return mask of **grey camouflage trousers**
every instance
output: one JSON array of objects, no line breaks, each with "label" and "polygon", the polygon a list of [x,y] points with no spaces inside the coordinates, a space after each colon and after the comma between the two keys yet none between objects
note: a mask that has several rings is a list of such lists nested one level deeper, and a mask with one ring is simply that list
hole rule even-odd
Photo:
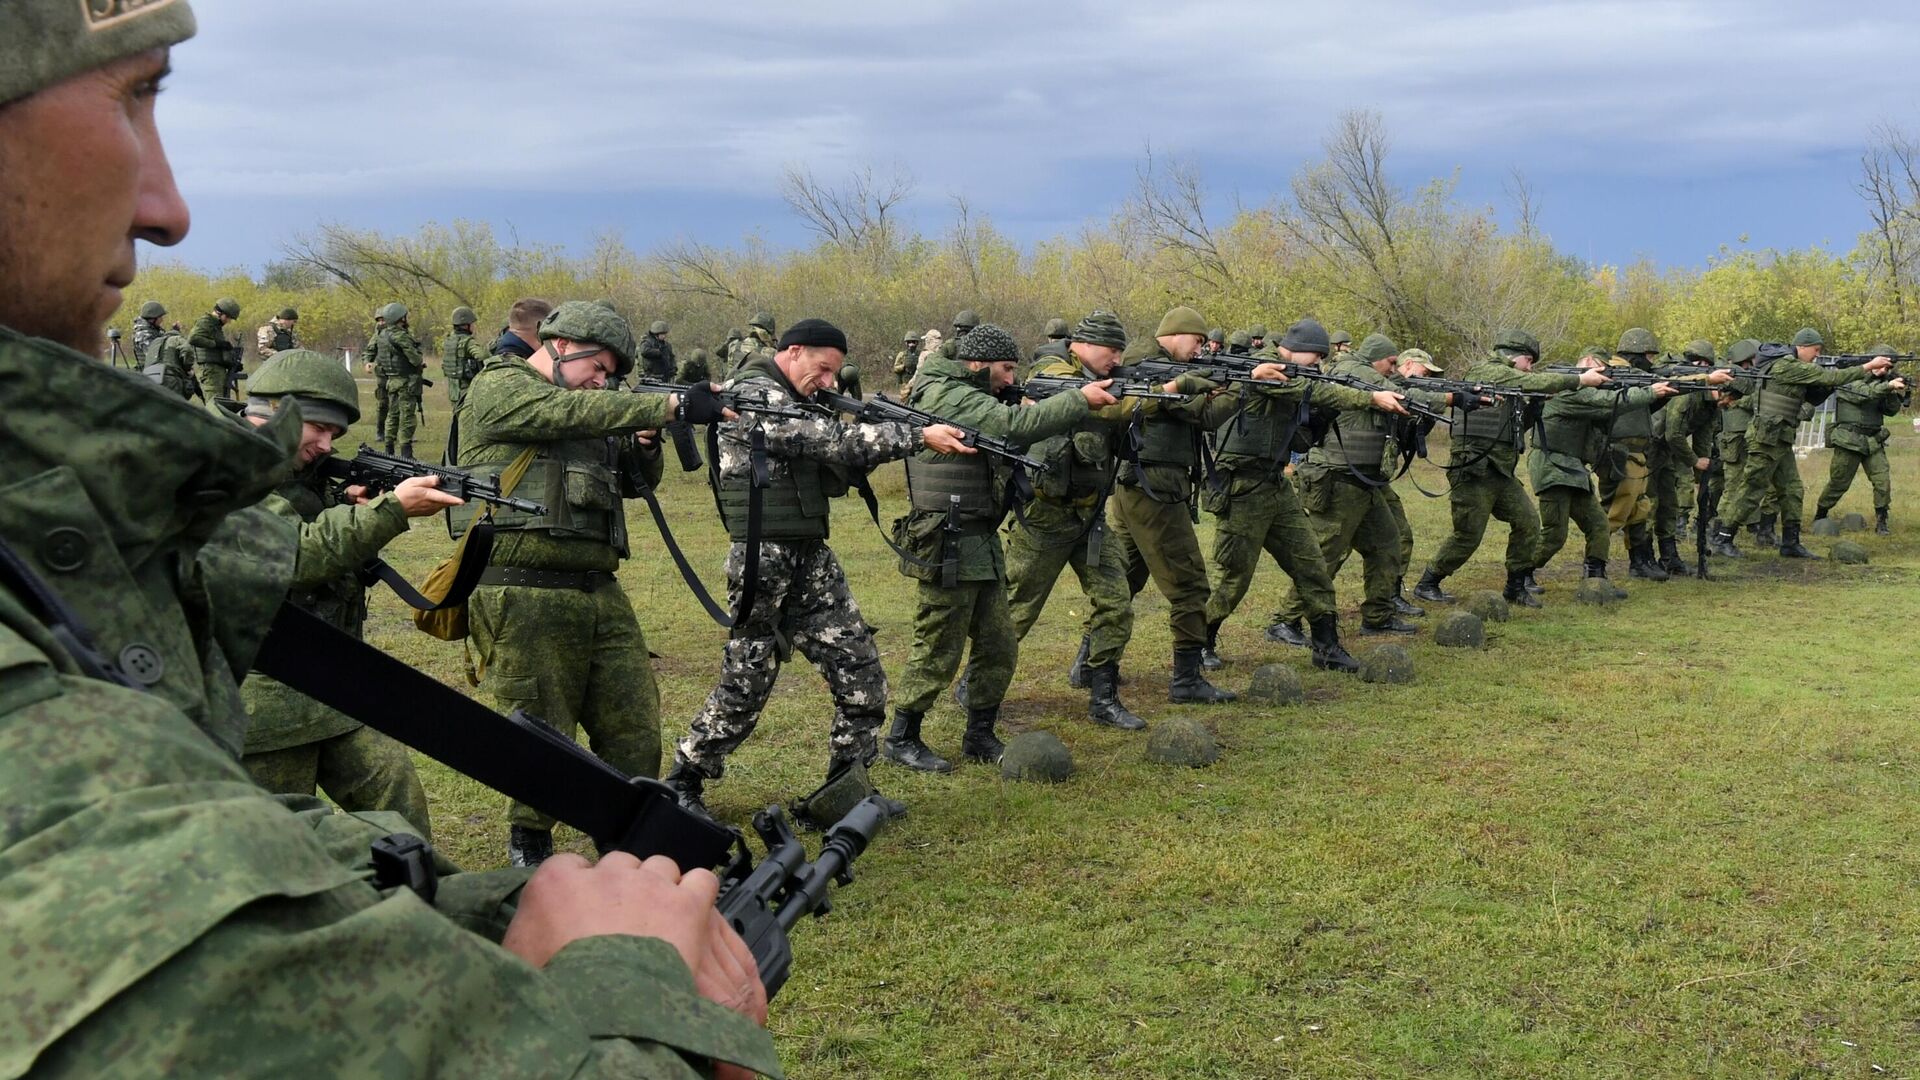
[{"label": "grey camouflage trousers", "polygon": [[[871,631],[862,616],[835,555],[824,542],[761,542],[758,586],[752,610],[734,628],[724,648],[721,678],[678,746],[678,753],[708,779],[721,777],[726,757],[752,734],[783,665],[776,629],[824,676],[836,706],[830,732],[831,756],[836,760],[855,758],[870,763],[876,755],[875,732],[884,719],[888,698],[888,683]],[[729,609],[738,608],[746,555],[745,544],[733,543],[726,563]]]}]

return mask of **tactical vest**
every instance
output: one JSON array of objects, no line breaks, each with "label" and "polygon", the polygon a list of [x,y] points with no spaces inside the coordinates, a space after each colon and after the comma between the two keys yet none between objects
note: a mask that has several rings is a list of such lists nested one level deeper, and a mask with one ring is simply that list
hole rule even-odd
[{"label": "tactical vest", "polygon": [[906,471],[912,509],[916,511],[945,515],[953,510],[956,523],[962,532],[971,535],[983,535],[997,528],[1004,512],[992,467],[986,455],[949,456],[940,455],[931,459],[916,455],[906,460]]},{"label": "tactical vest", "polygon": [[[1524,437],[1524,421],[1521,415],[1524,399],[1496,398],[1493,406],[1468,411],[1457,405],[1452,410],[1451,438],[1456,444],[1475,442],[1483,444],[1510,441],[1517,445],[1519,440]],[[1470,369],[1466,376],[1470,381],[1473,377]]]},{"label": "tactical vest", "polygon": [[[1778,418],[1797,426],[1799,422],[1800,411],[1806,399],[1803,387],[1796,385],[1789,386],[1776,379],[1763,381],[1754,406],[1756,415]],[[1770,364],[1769,368],[1777,367],[1777,364]]]},{"label": "tactical vest", "polygon": [[1216,455],[1221,458],[1242,457],[1264,462],[1282,461],[1289,450],[1280,440],[1289,436],[1288,428],[1293,427],[1293,410],[1299,402],[1284,402],[1258,412],[1244,407],[1218,429],[1216,436]]},{"label": "tactical vest", "polygon": [[[769,484],[758,492],[761,502],[761,539],[784,541],[824,540],[829,536],[831,498],[844,493],[846,485],[838,471],[820,461],[805,457],[782,458],[785,470],[768,469]],[[755,469],[751,469],[723,474],[719,478],[717,499],[722,519],[730,538],[737,543],[749,539],[748,520],[752,495],[751,478]],[[763,372],[749,371],[742,374],[739,383],[775,381]]]},{"label": "tactical vest", "polygon": [[1392,420],[1388,415],[1370,408],[1362,410],[1341,410],[1334,418],[1325,436],[1316,448],[1315,453],[1323,463],[1343,467],[1350,466],[1358,470],[1384,472],[1387,467],[1387,441]]},{"label": "tactical vest", "polygon": [[[1750,424],[1754,408],[1754,399],[1752,394],[1743,392],[1739,397],[1733,399],[1721,412],[1721,430],[1724,435],[1743,436]],[[1744,390],[1753,384],[1742,384],[1737,381],[1733,386]]]},{"label": "tactical vest", "polygon": [[1653,417],[1650,405],[1635,406],[1622,402],[1616,407],[1608,434],[1610,441],[1617,443],[1629,443],[1637,439],[1643,444],[1651,440],[1653,433]]},{"label": "tactical vest", "polygon": [[271,346],[276,352],[293,350],[297,348],[295,335],[293,330],[273,324]]},{"label": "tactical vest", "polygon": [[1835,422],[1868,433],[1874,432],[1884,427],[1886,416],[1879,406],[1880,398],[1874,397],[1861,401],[1849,394],[1836,395]]},{"label": "tactical vest", "polygon": [[462,346],[469,336],[456,333],[449,335],[444,344],[442,362],[443,372],[449,379],[464,380],[471,377],[465,366]]},{"label": "tactical vest", "polygon": [[1590,420],[1565,413],[1549,410],[1543,418],[1539,447],[1545,452],[1575,457],[1583,461],[1589,461],[1590,438],[1596,423]]},{"label": "tactical vest", "polygon": [[[320,617],[333,626],[356,637],[360,637],[367,613],[366,589],[354,572],[309,588],[296,588],[289,593],[288,600],[296,606]],[[312,479],[297,479],[277,489],[276,493],[287,500],[302,522],[312,523],[325,510],[336,504],[316,487]]]},{"label": "tactical vest", "polygon": [[[598,541],[612,547],[623,559],[630,553],[618,475],[611,463],[614,456],[611,439],[590,438],[543,443],[513,494],[545,506],[544,516],[495,506],[492,518],[496,531],[542,532],[558,539]],[[457,537],[469,526],[484,504],[472,500],[449,511],[452,534]],[[476,476],[495,481],[508,466],[511,460],[467,466]]]},{"label": "tactical vest", "polygon": [[409,374],[400,352],[391,342],[391,330],[383,329],[376,338],[377,356],[374,362],[376,374],[384,378],[404,377]]}]

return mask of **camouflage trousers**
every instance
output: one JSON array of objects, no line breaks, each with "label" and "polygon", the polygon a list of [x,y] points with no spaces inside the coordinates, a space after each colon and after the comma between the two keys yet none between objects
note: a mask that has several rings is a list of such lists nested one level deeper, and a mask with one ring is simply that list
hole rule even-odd
[{"label": "camouflage trousers", "polygon": [[380,427],[380,434],[382,442],[397,445],[413,442],[417,415],[414,396],[415,376],[398,375],[384,377],[383,382],[385,389],[385,408]]},{"label": "camouflage trousers", "polygon": [[[1023,640],[1039,617],[1063,569],[1072,567],[1090,609],[1083,623],[1083,633],[1089,640],[1089,664],[1095,667],[1118,661],[1131,636],[1133,616],[1125,556],[1111,535],[1104,536],[1096,562],[1088,557],[1085,523],[1075,511],[1036,500],[1026,511],[1027,525],[1015,520],[1006,533],[1006,564],[1009,613],[1017,639]],[[970,667],[969,686],[973,685]]]},{"label": "camouflage trousers", "polygon": [[1571,523],[1579,527],[1585,540],[1584,558],[1605,562],[1609,551],[1611,528],[1589,481],[1588,487],[1581,489],[1562,485],[1545,488],[1536,494],[1541,525],[1535,559],[1537,568],[1546,566],[1567,543]]},{"label": "camouflage trousers", "polygon": [[[1386,494],[1391,488],[1368,488],[1348,477],[1343,468],[1338,472],[1310,464],[1295,472],[1329,579],[1338,573],[1349,554],[1358,551],[1363,561],[1364,600],[1361,609],[1364,625],[1383,626],[1393,620],[1396,585],[1406,566],[1401,560],[1400,529]],[[1297,584],[1276,616],[1276,621],[1296,621],[1306,614]]]},{"label": "camouflage trousers", "polygon": [[1395,522],[1398,535],[1398,550],[1400,567],[1403,575],[1411,564],[1414,545],[1414,534],[1401,500],[1396,490],[1390,485],[1382,490]]},{"label": "camouflage trousers", "polygon": [[1504,564],[1509,573],[1525,573],[1535,567],[1534,553],[1540,534],[1540,520],[1533,500],[1515,476],[1490,469],[1472,479],[1455,479],[1448,491],[1453,529],[1429,562],[1429,570],[1443,578],[1456,572],[1480,546],[1490,518],[1506,522],[1510,528]]},{"label": "camouflage trousers", "polygon": [[1598,496],[1612,530],[1625,530],[1628,545],[1638,544],[1648,539],[1648,523],[1651,517],[1652,504],[1648,495],[1650,474],[1645,451],[1615,447],[1611,449],[1597,470]]},{"label": "camouflage trousers", "polygon": [[[624,589],[615,580],[588,591],[517,586],[481,586],[469,600],[471,642],[484,671],[482,686],[503,713],[521,708],[569,737],[584,728],[592,752],[629,775],[657,777],[661,758],[660,700],[646,642]],[[537,829],[551,829],[552,819],[516,801],[509,810],[509,823]]]},{"label": "camouflage trousers", "polygon": [[245,755],[241,762],[259,786],[273,793],[313,795],[317,787],[346,812],[389,811],[402,815],[426,841],[432,839],[428,800],[409,754],[402,743],[365,726],[315,742]]},{"label": "camouflage trousers", "polygon": [[1762,510],[1762,502],[1771,487],[1777,489],[1779,510],[1783,521],[1800,521],[1803,510],[1804,494],[1791,441],[1764,442],[1752,437],[1753,428],[1748,431],[1745,465],[1737,491],[1729,490],[1730,506],[1723,507],[1722,521],[1730,525],[1746,524],[1757,520]]},{"label": "camouflage trousers", "polygon": [[225,396],[224,392],[228,369],[223,366],[201,363],[195,363],[193,370],[194,377],[204,395],[203,400],[209,403],[217,399]]},{"label": "camouflage trousers", "polygon": [[1222,496],[1210,499],[1208,508],[1216,514],[1212,591],[1206,606],[1206,623],[1211,626],[1224,622],[1237,608],[1250,589],[1263,550],[1292,582],[1300,606],[1309,619],[1336,611],[1334,589],[1321,544],[1301,502],[1299,476],[1292,482],[1224,473]]},{"label": "camouflage trousers", "polygon": [[376,439],[383,439],[388,425],[389,402],[386,378],[376,375],[373,380],[373,389],[376,406],[375,429]]},{"label": "camouflage trousers", "polygon": [[1655,540],[1675,539],[1680,508],[1683,504],[1680,497],[1680,479],[1682,471],[1691,474],[1691,463],[1673,461],[1667,453],[1657,452],[1649,457],[1648,497],[1650,510],[1648,525]]},{"label": "camouflage trousers", "polygon": [[1006,585],[999,580],[963,581],[950,589],[927,581],[917,583],[917,605],[912,646],[895,704],[898,711],[925,714],[952,683],[965,655],[968,672],[967,700],[970,708],[991,708],[1001,704],[1017,663],[1019,638],[1010,618]]},{"label": "camouflage trousers", "polygon": [[1887,455],[1882,444],[1869,455],[1838,447],[1832,447],[1828,482],[1818,499],[1817,508],[1822,513],[1832,510],[1849,488],[1857,471],[1864,468],[1873,491],[1873,504],[1876,511],[1885,511],[1891,507],[1891,481]]},{"label": "camouflage trousers", "polygon": [[1167,600],[1174,649],[1202,648],[1207,642],[1206,618],[1210,594],[1206,566],[1186,503],[1160,503],[1138,487],[1123,485],[1116,489],[1110,500],[1112,529],[1105,543],[1116,546],[1126,568],[1129,596],[1136,595],[1150,577]]},{"label": "camouflage trousers", "polygon": [[[884,720],[889,688],[873,636],[856,603],[837,558],[825,542],[761,542],[758,585],[752,610],[736,624],[724,648],[720,679],[678,746],[678,753],[710,780],[724,774],[725,757],[752,735],[781,670],[787,641],[809,661],[826,681],[835,706],[829,739],[832,759],[872,761],[876,754],[875,731]],[[729,608],[738,609],[747,545],[733,543],[726,562]]]},{"label": "camouflage trousers", "polygon": [[464,398],[466,380],[447,376],[447,392],[450,408],[454,410],[458,409]]}]

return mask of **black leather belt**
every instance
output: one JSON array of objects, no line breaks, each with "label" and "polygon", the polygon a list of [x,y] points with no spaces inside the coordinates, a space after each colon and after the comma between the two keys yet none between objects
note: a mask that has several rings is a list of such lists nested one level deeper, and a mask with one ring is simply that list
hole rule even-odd
[{"label": "black leather belt", "polygon": [[615,581],[615,574],[604,571],[564,571],[505,566],[490,566],[480,574],[478,584],[484,586],[508,586],[553,589],[570,589],[587,592]]}]

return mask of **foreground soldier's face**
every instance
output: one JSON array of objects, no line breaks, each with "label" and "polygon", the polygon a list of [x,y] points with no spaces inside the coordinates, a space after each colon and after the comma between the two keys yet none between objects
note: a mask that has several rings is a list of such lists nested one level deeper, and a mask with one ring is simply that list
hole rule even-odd
[{"label": "foreground soldier's face", "polygon": [[121,302],[121,291],[135,276],[135,239],[166,246],[180,242],[189,228],[189,213],[177,190],[155,125],[154,104],[167,68],[167,49],[155,49],[111,63],[0,107],[0,324],[90,353],[99,349],[101,328]]},{"label": "foreground soldier's face", "polygon": [[1811,362],[1821,356],[1823,347],[1819,345],[1795,346],[1795,352],[1798,359],[1803,362]]},{"label": "foreground soldier's face", "polygon": [[808,396],[821,387],[832,384],[845,361],[845,353],[833,348],[792,346],[795,356],[787,366],[788,375],[796,390],[803,396]]},{"label": "foreground soldier's face", "polygon": [[1193,359],[1199,352],[1205,340],[1204,334],[1181,334],[1160,338],[1159,341],[1173,359],[1185,362]]},{"label": "foreground soldier's face", "polygon": [[1108,376],[1123,358],[1122,350],[1108,346],[1104,346],[1081,342],[1071,346],[1072,350],[1079,358],[1084,369],[1102,377]]},{"label": "foreground soldier's face", "polygon": [[1525,372],[1530,372],[1534,365],[1536,359],[1532,354],[1521,353],[1515,355],[1513,359],[1514,366],[1519,370]]}]

